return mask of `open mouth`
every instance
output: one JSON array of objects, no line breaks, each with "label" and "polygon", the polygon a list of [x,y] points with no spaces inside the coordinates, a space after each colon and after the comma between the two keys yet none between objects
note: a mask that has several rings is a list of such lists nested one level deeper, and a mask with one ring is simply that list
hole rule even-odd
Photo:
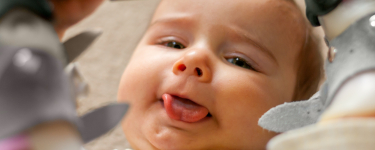
[{"label": "open mouth", "polygon": [[163,94],[162,99],[161,101],[169,117],[173,119],[185,122],[192,123],[197,122],[207,117],[212,117],[207,108],[194,102],[191,100],[168,94]]}]

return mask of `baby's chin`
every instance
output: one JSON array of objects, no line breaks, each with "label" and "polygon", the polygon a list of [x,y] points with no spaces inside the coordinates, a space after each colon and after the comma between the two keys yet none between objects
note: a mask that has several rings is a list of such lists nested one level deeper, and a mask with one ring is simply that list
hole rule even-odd
[{"label": "baby's chin", "polygon": [[[204,144],[198,141],[195,140],[199,139],[190,138],[182,131],[175,131],[179,129],[169,129],[165,128],[160,130],[154,128],[154,129],[150,128],[146,133],[146,137],[149,143],[158,149],[170,149],[174,150],[193,149],[210,149],[207,145],[210,143],[204,143]],[[208,140],[206,141],[204,142],[208,142]]]},{"label": "baby's chin", "polygon": [[202,149],[197,147],[198,145],[194,144],[194,148],[193,148],[191,143],[187,143],[187,142],[192,140],[190,140],[182,135],[182,134],[172,130],[168,128],[158,126],[148,120],[150,122],[146,122],[139,126],[139,130],[141,131],[125,129],[129,126],[123,126],[125,134],[129,142],[133,148],[138,149],[192,149]]},{"label": "baby's chin", "polygon": [[128,140],[131,144],[133,148],[138,149],[204,149],[208,143],[202,143],[209,141],[204,140],[198,135],[193,132],[188,131],[174,126],[165,120],[163,112],[156,109],[156,106],[149,108],[145,113],[137,112],[138,111],[131,112],[127,112],[129,113],[122,125],[123,129]]},{"label": "baby's chin", "polygon": [[196,139],[200,139],[197,137],[190,137],[193,135],[192,133],[182,129],[168,125],[166,122],[163,122],[154,117],[150,117],[143,124],[141,129],[143,132],[147,141],[152,145],[158,149],[196,149],[200,146]]},{"label": "baby's chin", "polygon": [[145,132],[147,140],[155,147],[159,149],[187,149],[187,148],[191,149],[191,147],[187,145],[187,143],[186,142],[190,140],[186,139],[174,131],[170,131],[172,130],[166,128],[162,129],[152,128],[148,128],[147,132],[146,130]]}]

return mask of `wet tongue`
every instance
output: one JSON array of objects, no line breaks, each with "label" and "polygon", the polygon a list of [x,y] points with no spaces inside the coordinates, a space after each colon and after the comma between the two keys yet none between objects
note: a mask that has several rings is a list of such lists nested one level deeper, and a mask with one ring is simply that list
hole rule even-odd
[{"label": "wet tongue", "polygon": [[192,100],[185,99],[168,94],[164,94],[162,97],[164,101],[164,106],[169,117],[173,119],[191,123],[196,122],[206,117],[208,113],[208,109],[191,101]]}]

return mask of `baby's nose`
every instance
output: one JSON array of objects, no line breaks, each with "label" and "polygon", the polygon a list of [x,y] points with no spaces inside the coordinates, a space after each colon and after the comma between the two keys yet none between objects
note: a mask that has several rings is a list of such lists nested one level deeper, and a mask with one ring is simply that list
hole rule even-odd
[{"label": "baby's nose", "polygon": [[173,68],[173,73],[176,75],[185,75],[197,77],[199,81],[204,82],[210,82],[212,78],[212,73],[208,63],[209,59],[208,55],[206,52],[198,51],[191,51],[183,56],[183,57],[174,63]]}]

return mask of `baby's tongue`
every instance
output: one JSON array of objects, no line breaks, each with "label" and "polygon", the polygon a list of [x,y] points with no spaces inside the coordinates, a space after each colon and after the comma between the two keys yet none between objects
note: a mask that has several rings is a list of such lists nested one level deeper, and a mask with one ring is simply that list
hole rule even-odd
[{"label": "baby's tongue", "polygon": [[162,97],[164,101],[164,106],[169,117],[173,119],[191,123],[196,122],[206,117],[208,113],[208,109],[191,101],[192,100],[185,99],[168,94],[164,94]]}]

